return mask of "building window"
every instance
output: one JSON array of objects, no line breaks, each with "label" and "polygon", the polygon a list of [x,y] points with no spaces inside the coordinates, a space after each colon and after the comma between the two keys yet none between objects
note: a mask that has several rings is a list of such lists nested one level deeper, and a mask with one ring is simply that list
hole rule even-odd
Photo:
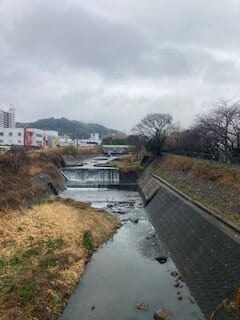
[{"label": "building window", "polygon": [[22,141],[20,140],[18,140],[18,142],[20,145]]},{"label": "building window", "polygon": [[14,134],[11,132],[9,132],[9,136],[12,136]]},{"label": "building window", "polygon": [[22,133],[20,132],[18,132],[18,136],[22,136]]},{"label": "building window", "polygon": [[36,136],[42,138],[42,134],[36,134]]},{"label": "building window", "polygon": [[2,132],[0,132],[0,136],[4,136],[4,133]]},{"label": "building window", "polygon": [[5,140],[0,140],[0,143],[3,143],[4,141]]}]

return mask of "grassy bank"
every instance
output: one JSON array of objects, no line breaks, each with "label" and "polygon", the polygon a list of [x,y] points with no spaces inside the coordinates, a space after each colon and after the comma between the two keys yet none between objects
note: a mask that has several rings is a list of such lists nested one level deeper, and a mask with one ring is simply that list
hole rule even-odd
[{"label": "grassy bank", "polygon": [[140,163],[140,162],[134,155],[130,154],[119,158],[110,162],[110,165],[116,167],[120,170],[121,173],[126,174],[131,173],[135,173],[139,176],[143,170],[144,168]]},{"label": "grassy bank", "polygon": [[0,210],[16,209],[23,206],[31,205],[34,201],[38,201],[47,198],[49,192],[48,187],[41,184],[33,183],[32,184],[31,179],[42,174],[49,176],[58,190],[63,190],[64,187],[61,175],[59,173],[59,168],[64,165],[63,157],[69,157],[75,161],[76,156],[79,159],[99,154],[100,150],[99,147],[76,148],[71,146],[65,148],[42,150],[38,150],[25,152],[22,150],[11,150],[6,153],[0,155]]},{"label": "grassy bank", "polygon": [[152,165],[152,172],[161,177],[191,197],[213,210],[229,219],[235,223],[240,225],[240,203],[239,199],[240,185],[240,167],[230,167],[226,165],[217,163],[180,156],[170,155],[166,155],[154,161]]},{"label": "grassy bank", "polygon": [[104,212],[92,208],[88,205],[70,200],[60,200],[56,199],[39,204],[30,209],[23,208],[15,211],[1,212],[0,217],[0,290],[0,319],[5,320],[17,319],[22,320],[55,320],[65,306],[67,299],[77,284],[93,251],[105,241],[110,238],[119,226],[118,220]]},{"label": "grassy bank", "polygon": [[[104,212],[91,208],[89,205],[71,200],[62,200],[55,198],[48,200],[50,193],[47,181],[41,182],[35,177],[48,176],[58,191],[64,188],[63,181],[58,169],[63,165],[63,156],[67,151],[63,149],[56,150],[43,150],[23,152],[22,150],[8,152],[0,155],[0,320],[51,320],[56,319],[63,309],[69,296],[73,291],[85,269],[86,265],[95,249],[112,236],[115,231],[119,226],[118,220]],[[85,155],[93,154],[93,149],[80,152]],[[68,154],[71,155],[70,149]]]},{"label": "grassy bank", "polygon": [[31,178],[43,174],[47,174],[59,190],[63,189],[63,182],[59,173],[58,168],[62,166],[63,162],[61,154],[59,152],[50,150],[46,152],[42,151],[33,151],[25,152],[22,150],[11,150],[4,154],[0,155],[0,210],[18,209],[18,208],[30,205],[35,201],[38,201],[47,197],[48,195],[48,189],[40,184],[34,184],[31,182]]}]

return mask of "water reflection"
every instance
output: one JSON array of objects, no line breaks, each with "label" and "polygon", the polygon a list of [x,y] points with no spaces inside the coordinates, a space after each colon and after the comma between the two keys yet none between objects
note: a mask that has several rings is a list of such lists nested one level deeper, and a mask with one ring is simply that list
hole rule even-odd
[{"label": "water reflection", "polygon": [[[112,241],[110,241],[94,254],[85,274],[75,292],[72,296],[65,311],[59,320],[91,320],[96,319],[109,320],[142,319],[146,320],[153,319],[153,314],[155,310],[162,308],[170,310],[173,314],[173,319],[183,320],[204,319],[197,305],[191,303],[189,298],[190,294],[186,286],[182,283],[182,288],[174,288],[175,279],[169,273],[177,269],[169,257],[167,264],[160,264],[154,259],[160,255],[166,254],[150,223],[142,206],[141,200],[136,192],[95,189],[68,189],[61,195],[65,197],[71,197],[77,200],[86,201],[97,207],[106,208],[110,213],[117,212],[117,208],[126,208],[126,214],[117,214],[123,222],[123,226],[114,237]],[[148,311],[141,311],[136,309],[136,303],[145,302],[150,306]],[[132,223],[137,216],[139,223]],[[182,300],[177,300],[180,293]]]}]

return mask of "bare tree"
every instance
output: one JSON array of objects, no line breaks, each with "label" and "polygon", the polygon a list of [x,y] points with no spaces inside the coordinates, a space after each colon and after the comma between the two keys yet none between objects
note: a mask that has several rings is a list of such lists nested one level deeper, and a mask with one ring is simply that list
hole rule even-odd
[{"label": "bare tree", "polygon": [[154,153],[154,154],[161,155],[162,149],[170,130],[172,121],[172,117],[168,114],[162,114],[152,113],[150,114],[149,114],[136,125],[133,129],[134,132],[143,137],[146,141],[146,146],[147,150],[148,150]]},{"label": "bare tree", "polygon": [[240,147],[240,102],[238,101],[219,99],[214,103],[214,107],[209,113],[199,116],[196,122],[195,126],[201,134],[202,143],[209,152],[218,152],[220,157],[222,155],[223,161],[230,161],[231,158],[235,150]]}]

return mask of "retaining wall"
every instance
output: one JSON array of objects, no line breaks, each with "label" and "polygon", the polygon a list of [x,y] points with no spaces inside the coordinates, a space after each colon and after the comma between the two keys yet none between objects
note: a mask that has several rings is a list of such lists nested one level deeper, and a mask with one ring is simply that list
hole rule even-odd
[{"label": "retaining wall", "polygon": [[56,195],[65,189],[65,181],[63,176],[60,172],[60,171],[56,169],[55,175],[56,175],[54,179],[52,178],[47,174],[41,174],[31,178],[30,181],[34,184],[40,185],[46,189],[46,193],[49,195],[55,194]]},{"label": "retaining wall", "polygon": [[206,212],[185,199],[150,175],[150,169],[148,169],[138,181],[140,192],[145,202],[147,211],[159,237],[171,255],[179,270],[183,275],[187,284],[200,307],[207,319],[221,301],[232,296],[236,287],[240,285],[240,240],[239,233],[233,231],[210,215]]}]

